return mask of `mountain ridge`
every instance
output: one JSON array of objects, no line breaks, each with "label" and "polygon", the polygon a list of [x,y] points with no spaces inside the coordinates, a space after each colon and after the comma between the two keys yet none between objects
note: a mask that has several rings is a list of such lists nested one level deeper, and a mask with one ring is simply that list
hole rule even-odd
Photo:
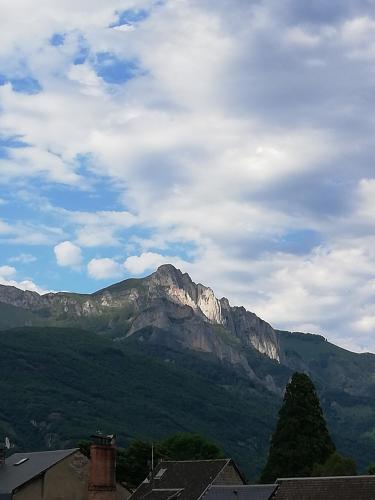
[{"label": "mountain ridge", "polygon": [[[144,278],[125,280],[90,294],[81,294],[65,292],[49,293],[40,296],[37,292],[22,291],[14,287],[0,286],[0,302],[30,311],[37,317],[29,319],[25,326],[49,326],[53,323],[62,326],[66,323],[70,326],[76,326],[93,328],[91,319],[98,319],[97,329],[119,336],[128,336],[151,324],[159,328],[171,328],[171,321],[183,318],[186,319],[185,330],[200,329],[203,336],[191,346],[200,349],[211,349],[213,342],[220,342],[212,332],[213,327],[222,327],[243,345],[255,349],[273,359],[280,361],[280,348],[276,333],[270,325],[243,307],[231,306],[226,298],[217,299],[212,289],[201,284],[195,284],[187,273],[183,273],[168,263],[159,267],[156,272]],[[246,365],[245,359],[228,352],[228,358],[237,359],[240,364]],[[184,337],[185,344],[189,345],[189,332]],[[120,317],[114,319],[112,313],[117,311]],[[106,321],[108,315],[112,316]]]}]

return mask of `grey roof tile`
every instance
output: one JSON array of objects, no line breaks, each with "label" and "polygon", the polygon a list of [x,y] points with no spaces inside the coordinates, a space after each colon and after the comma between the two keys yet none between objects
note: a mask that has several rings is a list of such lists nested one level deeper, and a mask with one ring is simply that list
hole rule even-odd
[{"label": "grey roof tile", "polygon": [[367,500],[375,500],[375,476],[355,476],[349,477],[308,478],[298,478],[278,479],[278,488],[273,498],[276,500]]},{"label": "grey roof tile", "polygon": [[[217,460],[177,461],[162,461],[155,469],[153,475],[149,482],[143,482],[131,496],[131,500],[165,500],[165,496],[157,491],[166,490],[182,490],[177,493],[179,500],[198,500],[223,469],[231,462],[230,459],[219,459]],[[166,469],[159,479],[155,479],[161,469]]]},{"label": "grey roof tile", "polygon": [[272,485],[247,485],[217,486],[211,486],[204,496],[202,500],[269,500],[278,486],[274,484]]}]

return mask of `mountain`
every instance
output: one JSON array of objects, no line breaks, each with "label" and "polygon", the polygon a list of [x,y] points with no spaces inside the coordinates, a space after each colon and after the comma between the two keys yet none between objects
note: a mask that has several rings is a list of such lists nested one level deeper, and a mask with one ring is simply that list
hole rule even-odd
[{"label": "mountain", "polygon": [[193,282],[189,276],[170,265],[165,265],[146,278],[126,280],[92,294],[50,293],[44,295],[0,285],[0,384],[3,396],[0,401],[0,431],[6,432],[19,447],[53,447],[68,444],[99,426],[118,433],[123,444],[136,435],[155,438],[180,430],[200,431],[215,440],[242,465],[251,479],[256,477],[265,459],[269,440],[285,385],[295,369],[307,372],[316,384],[332,434],[340,451],[355,457],[362,468],[374,460],[375,438],[375,355],[355,354],[333,345],[317,335],[277,331],[264,321],[242,307],[232,307],[226,298],[217,299],[210,288]]},{"label": "mountain", "polygon": [[[7,286],[0,286],[0,304],[4,311],[0,318],[0,328],[8,328],[12,326],[9,318],[17,317],[14,326],[46,326],[79,327],[120,340],[136,335],[147,327],[153,327],[153,334],[147,338],[150,342],[157,343],[178,344],[182,347],[195,351],[213,353],[219,360],[241,367],[251,378],[256,378],[248,358],[248,351],[252,352],[252,348],[272,359],[280,361],[280,347],[277,334],[270,325],[242,307],[231,307],[225,298],[218,300],[211,289],[200,284],[195,284],[190,277],[170,265],[163,265],[150,276],[143,279],[130,279],[89,295],[65,293],[49,293],[42,296],[35,292],[23,291]],[[271,380],[261,380],[266,385],[273,384]]]}]

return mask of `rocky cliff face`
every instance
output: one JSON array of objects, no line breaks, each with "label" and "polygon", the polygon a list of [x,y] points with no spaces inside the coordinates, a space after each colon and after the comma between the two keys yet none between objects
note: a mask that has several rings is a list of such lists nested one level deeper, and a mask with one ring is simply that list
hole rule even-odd
[{"label": "rocky cliff face", "polygon": [[243,349],[254,349],[274,360],[280,361],[280,348],[277,335],[270,325],[242,307],[231,307],[227,299],[218,299],[210,288],[193,282],[188,274],[184,273],[170,265],[162,265],[156,272],[145,278],[137,280],[127,280],[90,295],[63,293],[50,293],[42,296],[34,292],[24,292],[13,287],[0,286],[0,302],[31,312],[35,315],[34,325],[39,326],[44,324],[75,325],[83,326],[104,333],[112,333],[118,337],[129,337],[146,328],[152,328],[168,332],[169,338],[181,344],[184,348],[211,353],[223,361],[239,365],[250,374],[252,370]]},{"label": "rocky cliff face", "polygon": [[147,279],[150,292],[153,297],[158,297],[162,296],[182,306],[189,306],[200,319],[213,325],[221,326],[226,330],[243,345],[252,347],[271,358],[280,361],[280,349],[276,332],[270,325],[242,307],[231,307],[227,298],[217,299],[212,289],[193,282],[188,274],[184,273],[170,265],[163,265]]}]

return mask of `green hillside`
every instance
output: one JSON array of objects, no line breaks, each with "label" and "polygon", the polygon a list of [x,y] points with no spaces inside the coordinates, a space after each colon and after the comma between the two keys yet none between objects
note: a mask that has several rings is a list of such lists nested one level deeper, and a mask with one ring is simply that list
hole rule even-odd
[{"label": "green hillside", "polygon": [[124,445],[133,437],[159,438],[181,430],[199,432],[219,443],[228,455],[233,456],[249,477],[256,477],[265,458],[268,437],[273,428],[279,401],[274,396],[244,378],[206,358],[203,371],[196,370],[197,364],[196,358],[185,355],[178,365],[171,359],[162,361],[142,354],[132,344],[121,350],[108,339],[75,329],[24,328],[0,332],[0,431],[8,435],[18,448],[31,449],[74,445],[80,438],[89,436],[96,429],[118,433],[120,444]]},{"label": "green hillside", "polygon": [[[72,446],[98,429],[118,434],[120,445],[125,446],[133,438],[161,438],[180,431],[199,432],[218,443],[228,455],[234,458],[249,478],[256,479],[266,458],[270,435],[273,430],[282,395],[281,389],[295,370],[308,372],[317,387],[333,438],[340,452],[355,458],[361,471],[375,459],[375,356],[354,354],[332,345],[319,336],[279,332],[283,355],[280,365],[254,350],[247,350],[246,355],[254,374],[253,378],[235,365],[221,363],[212,354],[190,351],[180,345],[169,332],[158,331],[158,341],[169,335],[169,340],[153,343],[149,340],[156,331],[147,328],[127,339],[117,339],[74,328],[25,327],[0,332],[0,433],[6,434],[19,449],[42,449]],[[272,393],[267,389],[268,379],[277,384]]]}]

